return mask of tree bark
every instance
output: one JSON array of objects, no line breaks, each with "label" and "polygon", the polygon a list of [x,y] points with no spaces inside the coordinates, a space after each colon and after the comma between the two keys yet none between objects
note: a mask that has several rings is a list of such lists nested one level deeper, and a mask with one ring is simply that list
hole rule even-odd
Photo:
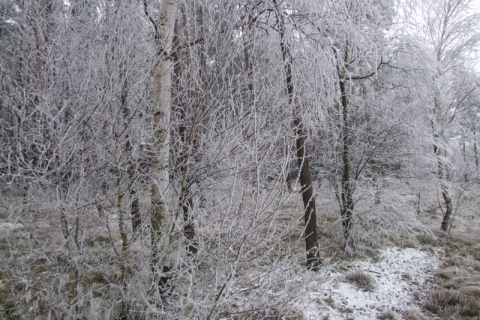
[{"label": "tree bark", "polygon": [[352,236],[354,203],[353,196],[355,190],[355,186],[350,175],[351,168],[350,157],[350,151],[349,147],[351,142],[350,124],[349,117],[349,100],[346,85],[346,72],[348,68],[349,59],[349,46],[347,41],[343,57],[342,57],[344,65],[341,70],[339,68],[339,86],[341,97],[341,107],[342,145],[342,163],[341,196],[340,202],[341,206],[341,215],[345,241],[344,246],[344,251],[351,255],[355,249],[355,245]]},{"label": "tree bark", "polygon": [[[174,52],[175,66],[174,71],[177,81],[176,83],[177,91],[181,93],[181,98],[179,98],[179,116],[180,124],[178,130],[178,134],[181,142],[179,159],[177,164],[179,168],[180,176],[180,185],[177,216],[183,216],[183,233],[186,240],[186,244],[187,254],[192,255],[196,254],[198,250],[195,238],[195,229],[194,220],[192,214],[193,200],[191,191],[192,181],[191,169],[194,159],[193,155],[196,151],[197,147],[197,140],[196,136],[197,128],[196,122],[198,102],[198,93],[195,78],[196,75],[194,66],[192,50],[190,43],[190,26],[186,8],[183,3],[180,7],[183,23],[183,34],[184,40],[183,47],[180,41],[180,28],[178,20],[175,26]],[[186,64],[186,68],[180,67],[180,48],[185,47]],[[186,69],[186,85],[182,87],[182,72]]]},{"label": "tree bark", "polygon": [[473,145],[475,160],[476,172],[478,175],[479,169],[479,161],[478,150],[478,146],[476,136],[476,131],[474,131],[473,134],[473,138],[474,142]]},{"label": "tree bark", "polygon": [[166,0],[161,3],[160,19],[158,27],[158,37],[161,42],[159,47],[158,56],[158,63],[154,70],[154,80],[153,103],[154,112],[153,117],[153,151],[155,156],[152,161],[151,194],[151,215],[152,267],[155,283],[159,285],[160,291],[165,284],[164,277],[160,276],[165,268],[161,266],[168,257],[162,256],[161,243],[162,238],[165,234],[167,213],[166,200],[169,183],[170,124],[171,102],[172,72],[172,62],[171,55],[173,40],[175,19],[177,10],[177,0]]},{"label": "tree bark", "polygon": [[444,201],[445,207],[445,211],[443,212],[443,216],[441,224],[441,231],[449,231],[451,222],[451,217],[453,209],[452,200],[448,188],[447,181],[449,177],[448,170],[445,165],[444,161],[441,156],[442,150],[439,145],[438,138],[439,140],[439,134],[434,131],[434,144],[433,149],[436,157],[437,163],[437,178],[440,183],[442,197]]},{"label": "tree bark", "polygon": [[245,65],[247,77],[247,83],[248,91],[250,95],[249,100],[252,106],[255,102],[254,73],[253,60],[254,31],[253,18],[250,13],[248,16],[248,20],[245,27],[244,26],[242,34],[244,57]]},{"label": "tree bark", "polygon": [[443,201],[444,199],[445,209],[441,224],[441,230],[447,232],[449,231],[451,222],[451,217],[453,208],[452,201],[448,188],[447,182],[449,178],[448,169],[446,167],[445,160],[441,157],[444,150],[440,143],[440,139],[442,135],[442,131],[438,128],[441,126],[441,118],[440,120],[442,102],[441,101],[441,94],[437,91],[434,101],[434,106],[433,113],[434,111],[435,122],[432,122],[434,143],[433,148],[437,163],[437,179],[439,180]]},{"label": "tree bark", "polygon": [[286,87],[288,96],[288,104],[293,107],[294,117],[293,124],[295,129],[296,139],[296,152],[299,168],[299,178],[301,185],[301,190],[304,207],[304,234],[307,258],[307,267],[313,270],[318,270],[321,263],[319,253],[317,232],[316,228],[317,224],[316,213],[315,200],[313,196],[313,187],[306,147],[305,131],[302,121],[300,107],[296,105],[294,96],[295,92],[293,81],[292,60],[292,56],[290,47],[285,38],[285,23],[283,15],[277,1],[273,0],[276,8],[277,22],[280,38],[280,45],[284,66]]},{"label": "tree bark", "polygon": [[128,86],[125,66],[125,62],[122,60],[120,70],[120,79],[122,83],[122,90],[120,96],[120,103],[121,105],[124,124],[123,130],[126,130],[124,149],[127,159],[127,174],[129,182],[129,186],[128,188],[130,196],[130,215],[132,230],[134,236],[137,234],[141,224],[141,215],[139,205],[139,200],[136,189],[137,174],[135,170],[135,163],[134,163],[132,146],[129,129],[131,118],[131,114],[127,103],[128,93]]},{"label": "tree bark", "polygon": [[441,225],[441,230],[447,232],[450,230],[451,222],[451,218],[453,209],[452,200],[450,195],[448,191],[444,185],[443,184],[441,188],[442,190],[442,196],[444,200],[446,208],[445,212],[444,213]]},{"label": "tree bark", "polygon": [[351,180],[350,173],[350,165],[349,142],[350,134],[348,116],[348,104],[349,106],[348,98],[345,86],[345,79],[342,78],[339,84],[341,93],[343,137],[342,138],[342,158],[343,168],[341,188],[342,188],[341,195],[341,215],[345,241],[344,248],[345,252],[351,254],[355,249],[354,242],[351,233],[353,225],[353,220],[352,222],[354,205],[353,197],[354,187]]}]

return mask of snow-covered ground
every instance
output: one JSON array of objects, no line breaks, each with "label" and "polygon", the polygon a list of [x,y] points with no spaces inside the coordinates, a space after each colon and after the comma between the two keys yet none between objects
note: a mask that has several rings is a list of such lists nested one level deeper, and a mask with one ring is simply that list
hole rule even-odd
[{"label": "snow-covered ground", "polygon": [[[434,255],[412,248],[388,248],[381,251],[379,258],[374,261],[353,261],[343,272],[337,271],[343,267],[339,265],[333,265],[326,282],[319,284],[317,290],[309,291],[305,299],[298,303],[298,308],[303,311],[305,318],[309,320],[319,319],[340,320],[351,318],[357,320],[367,320],[376,319],[384,310],[392,310],[398,314],[403,311],[412,311],[417,309],[414,296],[415,291],[424,292],[431,282],[434,272],[438,265],[438,258]],[[345,274],[355,270],[361,270],[370,275],[374,280],[374,289],[370,291],[365,291],[359,288],[354,284],[346,282]]]},{"label": "snow-covered ground", "polygon": [[3,234],[3,232],[8,232],[17,229],[25,227],[22,224],[16,223],[2,222],[4,223],[0,223],[0,234]]}]

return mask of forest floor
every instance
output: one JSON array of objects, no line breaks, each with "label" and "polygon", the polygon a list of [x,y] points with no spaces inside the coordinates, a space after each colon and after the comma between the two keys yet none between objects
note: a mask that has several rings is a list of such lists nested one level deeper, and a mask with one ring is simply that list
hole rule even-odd
[{"label": "forest floor", "polygon": [[324,319],[341,320],[349,318],[359,320],[393,317],[398,317],[404,312],[421,314],[420,306],[412,306],[412,300],[421,298],[423,289],[433,285],[433,274],[438,266],[438,257],[415,248],[397,248],[391,247],[381,250],[379,255],[366,261],[354,261],[350,263],[333,264],[330,268],[327,281],[319,285],[319,290],[310,292],[306,301],[299,307],[303,309],[306,319]]},{"label": "forest floor", "polygon": [[[465,189],[454,217],[452,229],[447,233],[439,231],[441,213],[434,193],[422,195],[422,203],[418,206],[419,196],[403,184],[391,184],[384,195],[385,204],[377,211],[359,216],[357,234],[360,250],[351,258],[341,252],[342,233],[334,196],[330,186],[323,186],[322,198],[318,197],[320,248],[325,262],[321,272],[310,275],[298,270],[298,264],[292,263],[292,275],[302,281],[311,276],[311,282],[305,284],[301,292],[294,301],[294,316],[283,317],[279,319],[314,320],[331,320],[404,319],[411,320],[434,319],[480,319],[480,204],[480,191],[477,184]],[[5,214],[0,214],[0,239],[25,227]],[[288,203],[281,219],[291,219],[293,212],[301,218],[302,205],[300,194],[294,194]],[[4,258],[11,244],[1,242],[0,257]],[[8,295],[8,288],[0,277],[0,295]],[[298,256],[303,256],[303,245],[298,250]],[[301,222],[295,232],[301,236]]]},{"label": "forest floor", "polygon": [[480,195],[476,187],[472,187],[463,194],[449,233],[440,231],[441,211],[433,202],[426,204],[417,217],[418,224],[427,228],[413,233],[410,238],[381,240],[381,246],[375,250],[367,250],[353,257],[339,256],[327,267],[325,280],[313,284],[303,298],[297,304],[298,310],[302,310],[302,319],[357,320],[380,319],[390,320],[397,319],[480,319],[480,233]]}]

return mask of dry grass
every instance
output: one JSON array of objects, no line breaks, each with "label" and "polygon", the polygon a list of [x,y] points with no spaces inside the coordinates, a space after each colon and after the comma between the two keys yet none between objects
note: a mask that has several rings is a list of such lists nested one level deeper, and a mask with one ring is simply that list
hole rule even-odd
[{"label": "dry grass", "polygon": [[393,311],[391,310],[384,310],[378,315],[377,319],[380,320],[395,320],[399,319],[398,315]]},{"label": "dry grass", "polygon": [[422,293],[420,291],[416,290],[412,292],[412,294],[414,298],[416,301],[420,301],[422,297]]},{"label": "dry grass", "polygon": [[[478,227],[478,222],[467,218],[467,214],[473,214],[462,209],[454,221],[454,227],[450,233],[440,232],[439,227],[440,222],[438,214],[434,217],[426,215],[420,217],[424,225],[430,225],[433,233],[417,234],[418,246],[424,250],[430,250],[442,257],[441,263],[435,271],[435,290],[430,286],[424,289],[428,292],[416,293],[415,299],[422,302],[423,310],[428,319],[480,319],[480,253],[478,241],[480,234]],[[414,316],[410,319],[425,319]],[[474,194],[478,194],[476,185]],[[404,318],[409,319],[403,314]]]},{"label": "dry grass", "polygon": [[295,320],[306,320],[301,311],[293,309],[285,310],[280,309],[276,308],[271,308],[273,309],[260,310],[250,313],[231,315],[226,314],[225,317],[231,319],[235,320],[252,319],[272,319]]},{"label": "dry grass", "polygon": [[417,240],[423,245],[428,245],[435,246],[437,243],[437,238],[433,236],[435,235],[422,233],[417,235]]},{"label": "dry grass", "polygon": [[426,317],[419,313],[421,312],[414,310],[409,310],[402,313],[402,315],[404,320],[426,320]]},{"label": "dry grass", "polygon": [[431,291],[427,296],[424,303],[424,308],[430,312],[439,316],[447,318],[474,317],[480,317],[480,305],[476,299],[470,296],[455,290],[449,290],[442,289]]},{"label": "dry grass", "polygon": [[373,291],[375,287],[375,285],[374,287],[375,281],[371,275],[361,270],[355,270],[348,272],[345,276],[346,280],[351,283],[355,284],[359,289],[366,291]]},{"label": "dry grass", "polygon": [[412,279],[413,278],[411,273],[409,272],[403,272],[401,276],[402,276],[402,279],[407,281],[411,281]]},{"label": "dry grass", "polygon": [[462,294],[467,295],[473,297],[477,299],[480,299],[480,287],[476,286],[466,286],[459,289],[459,290]]}]

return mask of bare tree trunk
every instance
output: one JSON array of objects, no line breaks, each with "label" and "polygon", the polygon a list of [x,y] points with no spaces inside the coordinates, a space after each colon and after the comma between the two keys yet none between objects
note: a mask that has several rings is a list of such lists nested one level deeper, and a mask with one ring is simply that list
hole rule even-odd
[{"label": "bare tree trunk", "polygon": [[305,240],[307,255],[307,266],[312,268],[312,270],[317,270],[321,262],[318,250],[318,244],[316,226],[316,214],[315,199],[313,196],[313,187],[309,165],[309,160],[306,154],[306,148],[305,137],[302,123],[300,117],[295,117],[294,122],[297,139],[296,138],[297,157],[300,170],[300,178],[302,198],[304,205]]},{"label": "bare tree trunk", "polygon": [[127,167],[127,173],[129,178],[130,184],[129,193],[130,191],[130,214],[132,227],[132,231],[135,237],[138,232],[140,228],[142,220],[139,204],[139,199],[137,193],[135,184],[137,179],[135,172],[135,166],[131,157],[132,147],[131,149],[131,144],[128,139],[126,145],[126,149],[130,158]]},{"label": "bare tree trunk", "polygon": [[437,163],[437,179],[439,180],[440,184],[441,191],[445,206],[445,210],[443,213],[443,218],[441,224],[441,230],[447,232],[450,227],[452,211],[453,209],[451,196],[450,196],[447,183],[449,176],[448,169],[445,162],[446,154],[442,157],[442,153],[445,152],[443,147],[441,145],[440,140],[442,136],[441,125],[441,121],[440,117],[441,113],[442,100],[441,93],[437,91],[435,97],[434,102],[434,106],[433,113],[434,111],[435,122],[432,122],[434,143],[433,148]]},{"label": "bare tree trunk", "polygon": [[253,17],[249,13],[248,17],[248,21],[246,25],[243,30],[242,36],[243,44],[244,58],[247,76],[248,90],[250,95],[249,100],[251,104],[254,104],[255,100],[254,76],[253,57],[254,33]]},{"label": "bare tree trunk", "polygon": [[473,146],[475,158],[476,173],[478,174],[479,172],[479,164],[478,147],[476,135],[476,131],[473,132],[473,137],[474,141]]},{"label": "bare tree trunk", "polygon": [[[197,143],[196,133],[198,128],[196,124],[198,101],[194,65],[191,47],[190,26],[186,7],[182,3],[180,10],[182,14],[183,26],[184,46],[180,44],[179,25],[178,20],[175,26],[174,52],[174,56],[176,63],[174,71],[177,79],[177,84],[178,92],[181,92],[184,99],[179,108],[180,121],[181,123],[178,132],[181,144],[181,150],[178,163],[180,170],[181,182],[180,186],[178,211],[177,215],[183,217],[183,232],[187,243],[186,244],[187,253],[191,255],[196,254],[198,250],[195,238],[195,229],[194,220],[192,214],[193,200],[191,192],[192,181],[191,168]],[[184,89],[181,83],[183,69],[180,67],[179,54],[180,47],[185,47],[186,63],[186,76],[187,82]]]},{"label": "bare tree trunk", "polygon": [[437,142],[439,134],[435,134],[435,140],[433,148],[437,161],[437,177],[440,182],[441,193],[445,204],[445,210],[443,213],[443,218],[441,224],[441,231],[448,231],[450,227],[451,219],[453,209],[452,200],[448,188],[447,182],[449,177],[448,170],[445,165],[444,161],[442,159],[441,154],[441,150]]},{"label": "bare tree trunk", "polygon": [[438,146],[436,146],[435,149],[436,152],[438,165],[440,184],[442,196],[445,204],[445,210],[443,213],[443,217],[441,225],[441,230],[448,232],[450,228],[451,224],[451,218],[453,209],[452,200],[451,196],[449,192],[447,182],[449,178],[449,174],[448,169],[440,157],[441,156],[440,152],[441,152]]},{"label": "bare tree trunk", "polygon": [[[343,135],[342,140],[342,158],[343,168],[341,188],[342,188],[341,195],[341,215],[345,241],[344,248],[345,252],[350,254],[354,252],[355,247],[351,232],[352,231],[353,223],[352,219],[353,217],[354,202],[353,200],[354,186],[351,180],[350,173],[350,163],[349,144],[350,135],[348,115],[348,106],[349,108],[348,94],[346,91],[344,75],[342,75],[339,84],[341,95],[342,119],[342,131]],[[347,47],[345,55],[345,61],[349,60],[348,59]]]},{"label": "bare tree trunk", "polygon": [[351,140],[349,112],[350,103],[346,85],[347,77],[347,71],[349,67],[350,56],[349,55],[349,43],[348,40],[344,48],[343,57],[336,57],[343,60],[343,64],[339,62],[338,72],[339,80],[340,97],[341,99],[340,104],[342,141],[342,151],[341,155],[342,163],[341,192],[339,200],[341,208],[341,215],[345,241],[344,246],[344,251],[351,255],[355,249],[355,245],[352,236],[354,203],[353,198],[355,190],[355,183],[351,176],[350,149]]},{"label": "bare tree trunk", "polygon": [[285,23],[283,15],[277,1],[272,0],[276,7],[277,23],[280,36],[280,46],[284,65],[286,86],[289,106],[293,106],[294,110],[294,118],[293,123],[296,135],[296,153],[300,172],[299,176],[301,185],[301,190],[304,207],[304,233],[307,257],[307,267],[313,270],[318,270],[321,263],[319,255],[318,240],[316,228],[317,224],[315,202],[313,195],[313,187],[309,165],[309,161],[306,150],[306,142],[304,129],[301,117],[301,112],[298,106],[295,102],[294,95],[294,91],[292,64],[292,56],[290,47],[286,41],[285,36]]},{"label": "bare tree trunk", "polygon": [[381,204],[381,194],[379,182],[377,177],[375,176],[374,175],[373,180],[375,189],[374,198],[374,205],[376,205],[376,206]]},{"label": "bare tree trunk", "polygon": [[170,133],[171,94],[172,78],[172,60],[171,55],[173,40],[175,19],[177,10],[177,0],[166,0],[161,3],[160,20],[158,27],[158,38],[160,39],[158,57],[158,63],[154,70],[154,81],[153,104],[154,111],[153,118],[153,150],[154,156],[152,165],[151,194],[151,220],[152,260],[152,269],[154,277],[154,284],[158,284],[161,290],[165,284],[165,280],[161,275],[165,268],[161,266],[168,257],[161,255],[166,253],[161,247],[161,239],[165,236],[166,226],[167,210],[166,203],[167,191],[169,184],[169,173]]},{"label": "bare tree trunk", "polygon": [[127,130],[127,134],[125,136],[125,145],[124,147],[127,159],[127,174],[129,182],[129,186],[128,188],[130,196],[130,214],[133,234],[136,235],[140,227],[141,223],[141,218],[139,204],[139,199],[136,190],[136,184],[137,176],[135,170],[135,166],[133,158],[131,141],[130,140],[130,136],[128,132],[128,128],[130,119],[130,113],[127,106],[126,101],[126,93],[122,93],[122,97],[123,115],[125,123],[125,129]]},{"label": "bare tree trunk", "polygon": [[451,222],[451,218],[453,209],[452,200],[450,195],[445,185],[441,185],[442,192],[442,196],[444,200],[446,208],[445,212],[444,213],[441,225],[441,230],[444,231],[448,232],[450,230]]},{"label": "bare tree trunk", "polygon": [[464,170],[464,181],[467,182],[468,182],[469,178],[468,177],[468,170],[466,150],[466,144],[465,137],[462,129],[462,143],[461,141],[462,149],[462,153],[464,165],[465,165]]},{"label": "bare tree trunk", "polygon": [[121,62],[120,74],[120,78],[122,82],[122,91],[120,97],[120,102],[122,110],[122,114],[124,123],[124,130],[126,131],[124,148],[127,159],[127,174],[129,182],[129,186],[128,188],[130,196],[130,215],[133,235],[136,235],[141,225],[141,219],[138,196],[136,190],[136,184],[137,176],[135,170],[135,166],[133,158],[131,141],[130,140],[129,128],[131,119],[131,114],[127,104],[128,92],[128,87],[124,62]]}]

